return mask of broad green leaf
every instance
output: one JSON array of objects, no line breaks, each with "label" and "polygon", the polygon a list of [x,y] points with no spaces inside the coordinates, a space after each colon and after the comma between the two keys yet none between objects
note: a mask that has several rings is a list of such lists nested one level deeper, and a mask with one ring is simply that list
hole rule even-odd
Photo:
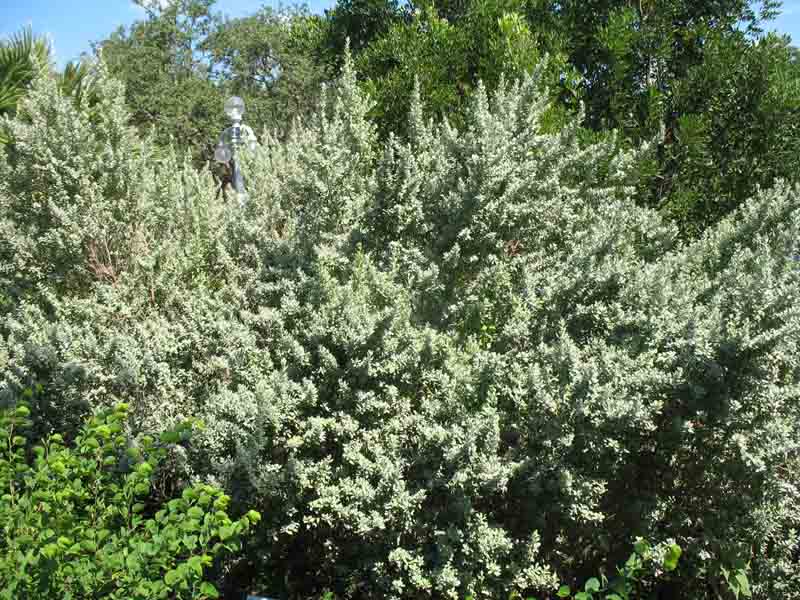
[{"label": "broad green leaf", "polygon": [[735,578],[738,584],[740,593],[746,597],[753,597],[749,586],[749,581],[745,573],[741,571],[736,573]]},{"label": "broad green leaf", "polygon": [[673,571],[677,568],[678,562],[682,552],[681,548],[676,544],[671,544],[668,548],[664,560],[664,566],[665,570],[669,571]]},{"label": "broad green leaf", "polygon": [[164,577],[164,581],[166,585],[172,587],[177,583],[180,578],[180,573],[176,570],[170,570],[166,572]]},{"label": "broad green leaf", "polygon": [[138,557],[134,554],[130,554],[125,558],[125,563],[128,570],[134,572],[138,571],[140,564]]},{"label": "broad green leaf", "polygon": [[261,520],[261,516],[260,513],[254,510],[251,510],[246,513],[246,517],[248,518],[251,523],[257,523]]},{"label": "broad green leaf", "polygon": [[175,431],[168,431],[161,434],[160,438],[163,443],[172,444],[176,443],[180,441],[180,433]]}]

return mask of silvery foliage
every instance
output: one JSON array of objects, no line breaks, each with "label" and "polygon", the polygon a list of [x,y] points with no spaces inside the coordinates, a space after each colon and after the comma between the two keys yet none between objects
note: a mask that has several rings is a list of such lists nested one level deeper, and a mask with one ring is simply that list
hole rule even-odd
[{"label": "silvery foliage", "polygon": [[751,562],[755,598],[800,598],[796,577],[800,507],[798,500],[798,299],[800,272],[796,263],[800,193],[781,185],[760,195],[693,245],[685,246],[655,212],[634,206],[628,185],[639,156],[618,151],[613,140],[588,146],[578,143],[578,120],[557,134],[543,134],[538,125],[547,105],[536,78],[502,86],[492,98],[480,90],[464,132],[423,120],[418,98],[410,114],[410,140],[378,141],[349,62],[338,84],[325,92],[318,113],[281,140],[266,134],[258,151],[243,157],[250,201],[245,207],[226,201],[210,177],[130,133],[119,87],[98,64],[88,93],[79,101],[60,97],[51,78],[39,79],[11,127],[15,141],[0,164],[0,390],[6,401],[35,382],[40,429],[70,421],[82,410],[126,400],[135,408],[139,428],[158,430],[188,416],[201,416],[207,428],[184,458],[194,476],[218,481],[266,516],[257,552],[265,581],[285,583],[284,594],[314,594],[327,587],[346,595],[397,598],[552,590],[559,578],[624,557],[635,535],[684,546],[683,595],[700,599],[711,593],[705,583],[737,557]]}]

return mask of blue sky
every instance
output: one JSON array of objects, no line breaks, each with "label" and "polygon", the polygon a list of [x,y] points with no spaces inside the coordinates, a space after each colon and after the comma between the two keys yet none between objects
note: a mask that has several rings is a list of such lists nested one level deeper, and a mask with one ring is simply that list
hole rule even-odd
[{"label": "blue sky", "polygon": [[771,24],[770,28],[776,29],[780,32],[789,34],[796,45],[800,45],[800,0],[784,0],[782,10],[782,14],[775,23]]},{"label": "blue sky", "polygon": [[[37,33],[50,35],[58,63],[62,65],[68,61],[79,57],[82,52],[89,51],[91,42],[101,40],[120,25],[126,25],[143,16],[143,11],[130,0],[0,0],[0,37],[4,37],[30,23]],[[789,34],[796,43],[800,43],[800,0],[784,0],[783,13],[777,21],[769,25],[770,29]],[[217,10],[234,17],[253,13],[262,5],[274,5],[278,3],[262,0],[217,0]],[[313,11],[319,12],[333,5],[335,0],[311,0],[307,3]]]},{"label": "blue sky", "polygon": [[[91,51],[91,42],[101,40],[121,25],[127,25],[145,16],[144,11],[130,0],[0,0],[0,37],[4,37],[31,23],[35,32],[50,35],[59,65],[79,57],[81,53]],[[216,10],[230,16],[235,17],[251,14],[264,5],[277,6],[278,2],[266,0],[217,0]],[[334,4],[334,0],[307,0],[306,4],[315,12],[320,12]]]}]

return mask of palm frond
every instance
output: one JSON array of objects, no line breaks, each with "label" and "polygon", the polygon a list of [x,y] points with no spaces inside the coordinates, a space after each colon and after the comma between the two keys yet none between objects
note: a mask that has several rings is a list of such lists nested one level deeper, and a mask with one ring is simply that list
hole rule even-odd
[{"label": "palm frond", "polygon": [[88,62],[84,61],[68,62],[63,71],[59,76],[60,89],[65,96],[73,96],[77,102],[80,102],[82,96],[84,84],[90,69]]},{"label": "palm frond", "polygon": [[19,100],[24,94],[27,86],[37,73],[37,69],[48,68],[51,55],[50,45],[45,38],[35,35],[32,30],[28,27],[4,40],[0,40],[0,114],[14,111]]},{"label": "palm frond", "polygon": [[51,49],[48,40],[41,36],[35,35],[30,27],[26,27],[8,38],[0,41],[0,73],[21,63],[31,63],[47,64],[51,57]]}]

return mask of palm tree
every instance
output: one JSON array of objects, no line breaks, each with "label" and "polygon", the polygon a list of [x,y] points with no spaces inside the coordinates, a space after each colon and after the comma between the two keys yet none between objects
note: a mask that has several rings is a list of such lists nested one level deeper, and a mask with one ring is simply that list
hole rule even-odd
[{"label": "palm tree", "polygon": [[63,72],[59,74],[59,86],[62,93],[66,96],[73,96],[76,102],[80,103],[84,89],[84,83],[89,72],[89,63],[85,61],[77,61],[67,63]]},{"label": "palm tree", "polygon": [[[34,34],[29,27],[5,40],[0,40],[0,115],[13,115],[16,111],[19,101],[24,95],[28,86],[37,74],[37,70],[51,68],[51,47],[46,38]],[[89,65],[86,61],[69,62],[58,76],[59,86],[63,94],[75,97],[76,101],[80,101],[84,82],[89,71]],[[7,135],[0,127],[0,146],[10,141]]]},{"label": "palm tree", "polygon": [[[29,84],[35,76],[38,69],[46,67],[49,63],[51,51],[49,43],[45,38],[34,35],[29,27],[5,40],[0,40],[0,115],[14,114],[19,101],[23,96]],[[9,141],[0,129],[0,144]]]}]

